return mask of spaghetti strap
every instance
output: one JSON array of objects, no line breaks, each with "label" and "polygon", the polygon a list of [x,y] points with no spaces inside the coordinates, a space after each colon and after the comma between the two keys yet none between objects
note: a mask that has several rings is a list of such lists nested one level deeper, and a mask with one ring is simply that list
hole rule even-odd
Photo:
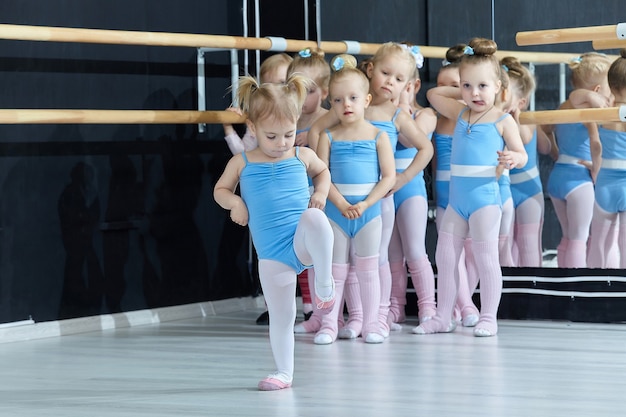
[{"label": "spaghetti strap", "polygon": [[299,158],[299,148],[300,148],[299,146],[295,146],[295,154],[296,158],[300,159]]},{"label": "spaghetti strap", "polygon": [[397,108],[395,112],[393,117],[392,117],[391,121],[395,123],[395,121],[399,114],[402,110],[399,108]]},{"label": "spaghetti strap", "polygon": [[462,117],[464,113],[468,110],[468,106],[464,107],[461,111],[458,116],[458,120],[462,120]]},{"label": "spaghetti strap", "polygon": [[504,114],[495,121],[494,124],[496,124],[503,120],[508,116],[512,116],[508,113],[506,113]]},{"label": "spaghetti strap", "polygon": [[382,130],[378,130],[376,135],[374,139],[374,141],[377,141],[380,136],[382,132]]},{"label": "spaghetti strap", "polygon": [[332,144],[333,138],[332,140],[332,136],[329,130],[327,128],[325,131],[328,136],[330,144],[331,142]]},{"label": "spaghetti strap", "polygon": [[248,160],[246,154],[246,152],[242,152],[241,154],[243,158],[246,165],[248,164]]}]

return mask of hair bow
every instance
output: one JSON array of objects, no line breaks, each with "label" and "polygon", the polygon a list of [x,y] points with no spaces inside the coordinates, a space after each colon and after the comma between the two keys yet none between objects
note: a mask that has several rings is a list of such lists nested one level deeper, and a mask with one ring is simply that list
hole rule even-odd
[{"label": "hair bow", "polygon": [[573,62],[580,63],[582,62],[582,57],[580,56],[576,57],[574,57],[570,60]]},{"label": "hair bow", "polygon": [[420,51],[420,50],[419,46],[415,45],[409,47],[409,46],[401,42],[400,46],[405,49],[409,51],[415,59],[417,68],[419,69],[423,67],[424,62],[424,58]]},{"label": "hair bow", "polygon": [[311,50],[308,48],[299,51],[299,56],[303,58],[307,58],[311,57]]},{"label": "hair bow", "polygon": [[463,53],[466,55],[474,55],[474,49],[470,46],[465,46]]},{"label": "hair bow", "polygon": [[333,59],[332,66],[334,71],[336,72],[344,68],[345,63],[344,59],[341,57],[335,57],[337,58]]},{"label": "hair bow", "polygon": [[508,73],[509,71],[509,70],[508,66],[507,66],[503,64],[502,67],[503,70]]},{"label": "hair bow", "polygon": [[444,67],[445,67],[451,64],[451,62],[445,59],[444,59],[441,64],[443,68]]}]

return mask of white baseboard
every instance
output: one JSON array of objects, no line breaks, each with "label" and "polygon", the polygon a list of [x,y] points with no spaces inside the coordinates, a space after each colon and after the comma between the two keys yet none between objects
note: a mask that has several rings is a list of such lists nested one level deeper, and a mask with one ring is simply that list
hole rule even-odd
[{"label": "white baseboard", "polygon": [[176,306],[86,317],[71,319],[36,323],[29,320],[0,324],[0,343],[15,342],[104,330],[123,328],[201,317],[213,316],[219,314],[260,308],[264,308],[264,300],[262,296],[258,297],[237,298]]}]

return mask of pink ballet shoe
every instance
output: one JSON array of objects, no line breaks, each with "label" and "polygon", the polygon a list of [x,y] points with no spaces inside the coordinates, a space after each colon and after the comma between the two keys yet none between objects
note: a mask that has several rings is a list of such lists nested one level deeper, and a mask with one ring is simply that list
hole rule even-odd
[{"label": "pink ballet shoe", "polygon": [[319,312],[324,315],[330,313],[335,303],[336,294],[335,291],[335,283],[332,279],[332,288],[331,295],[326,298],[317,296],[317,288],[316,290],[315,301],[317,309],[321,311]]},{"label": "pink ballet shoe", "polygon": [[258,389],[261,391],[274,391],[289,388],[291,387],[291,383],[286,383],[278,379],[273,377],[270,375],[258,383]]}]

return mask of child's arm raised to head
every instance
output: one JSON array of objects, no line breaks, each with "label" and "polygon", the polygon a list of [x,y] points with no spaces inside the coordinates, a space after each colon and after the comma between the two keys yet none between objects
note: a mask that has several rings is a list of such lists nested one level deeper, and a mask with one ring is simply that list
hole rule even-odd
[{"label": "child's arm raised to head", "polygon": [[216,183],[214,189],[214,200],[223,208],[230,211],[230,216],[233,222],[242,226],[248,225],[248,210],[242,198],[234,193],[239,181],[241,171],[245,164],[242,155],[235,155],[228,163],[221,176]]},{"label": "child's arm raised to head", "polygon": [[309,204],[309,208],[317,208],[323,210],[326,204],[326,200],[328,196],[331,184],[331,180],[330,173],[326,164],[318,156],[313,150],[304,147],[300,147],[300,158],[307,166],[307,174],[312,179],[314,190],[311,196]]},{"label": "child's arm raised to head", "polygon": [[427,98],[432,107],[440,114],[447,119],[456,120],[460,112],[466,105],[459,101],[462,99],[461,94],[461,89],[456,87],[442,86],[434,87],[427,91]]},{"label": "child's arm raised to head", "polygon": [[431,143],[422,130],[420,130],[414,120],[406,112],[400,112],[396,120],[396,124],[399,134],[406,139],[411,146],[415,147],[418,151],[413,160],[405,170],[396,176],[395,184],[391,189],[392,192],[397,191],[410,181],[420,172],[426,167],[432,158],[434,151]]},{"label": "child's arm raised to head", "polygon": [[334,112],[329,111],[318,119],[315,122],[311,127],[308,133],[307,138],[309,148],[316,152],[318,144],[321,135],[325,130],[330,128],[339,124],[339,120]]}]

